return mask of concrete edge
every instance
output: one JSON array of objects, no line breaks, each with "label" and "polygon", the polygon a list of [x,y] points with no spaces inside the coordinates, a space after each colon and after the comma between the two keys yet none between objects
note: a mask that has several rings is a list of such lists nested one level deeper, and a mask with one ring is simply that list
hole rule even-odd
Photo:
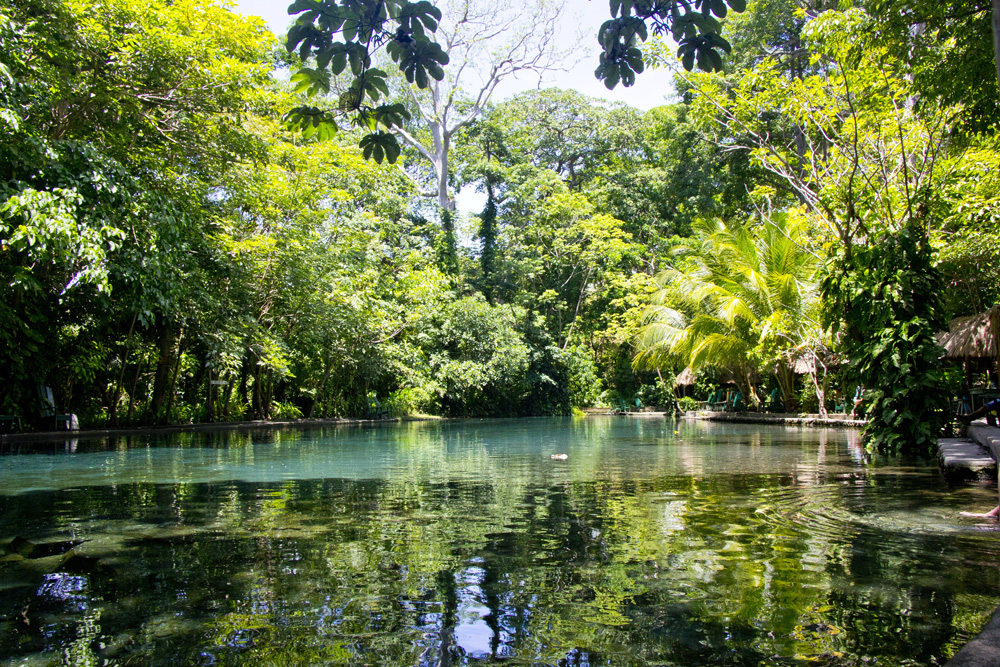
[{"label": "concrete edge", "polygon": [[994,479],[996,474],[996,462],[989,450],[970,438],[952,437],[954,438],[939,438],[937,442],[937,460],[942,472],[946,479],[955,481],[966,480],[978,480],[985,481]]},{"label": "concrete edge", "polygon": [[[1000,608],[999,606],[981,632],[964,646],[946,663],[945,667],[997,667],[1000,663]],[[968,440],[986,450],[994,461],[999,460],[1000,448],[1000,429],[983,423],[971,423],[968,428]],[[939,443],[939,449],[942,441],[958,439],[942,439]]]},{"label": "concrete edge", "polygon": [[1000,460],[1000,428],[996,427],[980,422],[974,422],[968,425],[968,437],[975,442],[984,448],[990,453],[994,460]]},{"label": "concrete edge", "polygon": [[769,414],[746,412],[718,412],[701,411],[684,413],[685,418],[697,419],[720,422],[779,425],[830,428],[848,428],[853,429],[860,428],[865,424],[863,420],[850,419],[846,415],[837,417],[829,416],[825,419],[816,414],[786,413],[777,413]]},{"label": "concrete edge", "polygon": [[997,667],[1000,663],[1000,607],[993,614],[990,620],[980,633],[959,650],[945,665],[945,667]]}]

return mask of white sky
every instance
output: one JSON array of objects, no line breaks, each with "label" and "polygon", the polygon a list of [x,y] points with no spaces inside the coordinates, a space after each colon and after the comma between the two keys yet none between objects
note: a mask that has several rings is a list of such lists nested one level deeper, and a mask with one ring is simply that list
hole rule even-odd
[{"label": "white sky", "polygon": [[[563,32],[562,39],[573,39],[572,35],[577,27],[585,32],[585,38],[580,53],[583,59],[569,72],[552,73],[541,86],[574,89],[588,96],[623,102],[632,106],[645,110],[664,104],[664,97],[672,91],[670,72],[663,70],[649,70],[639,75],[636,84],[629,89],[620,85],[613,91],[609,91],[593,75],[598,63],[599,47],[597,40],[597,32],[601,24],[610,17],[609,4],[603,0],[569,0],[571,14],[567,21],[569,29]],[[239,13],[262,17],[276,35],[282,35],[292,18],[287,14],[288,0],[233,0],[233,8]],[[537,76],[527,76],[521,79],[508,82],[498,88],[498,95],[494,101],[498,101],[514,94],[538,87]]]},{"label": "white sky", "polygon": [[[665,97],[672,93],[671,73],[666,69],[649,70],[639,75],[635,84],[630,89],[620,85],[610,92],[593,74],[598,64],[600,51],[596,35],[601,24],[610,18],[609,3],[604,0],[569,0],[570,14],[559,40],[575,40],[575,32],[582,31],[584,35],[583,44],[577,50],[580,61],[568,71],[549,74],[540,84],[536,75],[526,75],[519,79],[510,79],[500,84],[493,98],[494,103],[529,89],[552,87],[576,90],[588,96],[626,104],[644,110],[667,103]],[[292,18],[286,13],[290,0],[232,0],[235,11],[245,15],[262,17],[275,35],[283,35]],[[485,195],[466,187],[456,195],[457,210],[467,213],[478,213],[485,204]]]}]

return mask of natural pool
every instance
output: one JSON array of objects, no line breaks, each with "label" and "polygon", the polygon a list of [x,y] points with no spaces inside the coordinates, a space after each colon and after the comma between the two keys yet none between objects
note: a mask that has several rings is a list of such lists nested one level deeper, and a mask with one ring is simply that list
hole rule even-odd
[{"label": "natural pool", "polygon": [[995,533],[956,516],[961,509],[990,507],[996,492],[985,485],[946,486],[935,466],[865,466],[854,432],[615,417],[583,419],[432,422],[244,433],[189,434],[47,445],[8,446],[0,462],[0,664],[145,665],[462,665],[939,665],[977,632],[1000,601],[1000,544]]}]

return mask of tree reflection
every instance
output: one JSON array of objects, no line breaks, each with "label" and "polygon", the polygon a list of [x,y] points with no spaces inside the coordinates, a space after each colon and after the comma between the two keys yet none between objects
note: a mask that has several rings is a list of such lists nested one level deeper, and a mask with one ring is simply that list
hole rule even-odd
[{"label": "tree reflection", "polygon": [[[989,536],[919,530],[890,520],[902,509],[910,511],[935,494],[933,470],[860,467],[851,439],[835,433],[791,445],[783,432],[689,431],[665,439],[651,426],[627,425],[631,446],[642,449],[642,467],[625,465],[595,421],[584,432],[598,443],[589,451],[558,441],[551,445],[570,452],[567,463],[498,453],[488,430],[463,432],[461,446],[445,431],[403,430],[398,445],[407,452],[392,478],[157,484],[150,480],[1,497],[0,522],[8,535],[0,565],[6,589],[0,651],[14,658],[61,655],[71,664],[177,661],[198,664],[466,665],[499,661],[523,665],[776,664],[928,663],[943,660],[977,629],[996,603],[997,573],[979,564],[999,554]],[[242,466],[253,443],[243,438],[231,448],[210,446],[216,460],[237,459]],[[292,445],[294,456],[327,455],[319,441],[304,439]],[[106,453],[117,464],[137,469],[116,446]],[[622,441],[622,429],[606,433]]]}]

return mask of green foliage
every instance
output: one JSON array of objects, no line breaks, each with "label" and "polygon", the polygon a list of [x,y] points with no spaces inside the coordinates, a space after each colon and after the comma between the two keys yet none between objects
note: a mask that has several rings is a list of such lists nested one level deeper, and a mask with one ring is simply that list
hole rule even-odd
[{"label": "green foliage", "polygon": [[480,227],[478,235],[482,242],[482,248],[480,254],[480,262],[482,274],[482,290],[488,301],[492,302],[499,261],[497,254],[498,231],[497,226],[497,209],[492,187],[488,182],[488,197],[480,218]]},{"label": "green foliage", "polygon": [[872,19],[870,28],[857,32],[857,49],[871,49],[873,43],[892,52],[895,57],[907,64],[918,106],[942,104],[955,107],[962,120],[957,127],[957,133],[994,135],[1000,125],[1000,91],[997,78],[994,26],[990,4],[967,0],[960,0],[944,3],[921,0],[874,0],[866,4],[870,9]]},{"label": "green foliage", "polygon": [[835,257],[823,280],[824,315],[834,331],[840,330],[843,336],[842,347],[848,359],[853,377],[864,386],[867,421],[863,431],[869,451],[885,454],[929,454],[949,417],[950,388],[940,361],[942,352],[933,335],[945,326],[941,301],[942,283],[925,230],[913,222],[897,232],[889,231],[879,235],[872,243],[843,250]]},{"label": "green foliage", "polygon": [[646,324],[639,337],[635,365],[639,369],[674,365],[696,369],[706,365],[727,369],[746,396],[753,397],[753,376],[761,372],[773,372],[789,395],[790,369],[795,352],[817,326],[815,285],[816,257],[801,246],[809,240],[805,217],[794,214],[776,214],[756,226],[728,226],[717,220],[699,222],[696,236],[673,249],[674,264],[656,278],[661,286],[646,314]]},{"label": "green foliage", "polygon": [[684,396],[678,399],[678,404],[681,410],[686,412],[690,411],[694,411],[698,409],[699,402],[695,398],[688,396]]},{"label": "green foliage", "polygon": [[732,50],[729,42],[722,37],[720,19],[725,18],[729,9],[739,12],[746,10],[745,0],[703,0],[693,3],[670,0],[663,2],[652,2],[624,0],[612,0],[611,5],[612,18],[601,26],[598,36],[602,51],[595,75],[604,82],[607,89],[613,89],[619,82],[630,87],[635,81],[636,75],[644,70],[643,55],[637,44],[646,40],[650,29],[656,34],[670,34],[679,45],[677,53],[685,69],[690,70],[696,65],[704,71],[722,70],[722,57],[720,52],[728,53]]},{"label": "green foliage", "polygon": [[492,306],[479,295],[456,300],[431,316],[420,338],[430,385],[436,388],[444,413],[458,416],[487,416],[565,414],[569,413],[568,372],[561,350],[545,344],[545,334],[528,319],[529,315],[523,308],[502,305]]},{"label": "green foliage", "polygon": [[442,209],[440,213],[441,221],[441,231],[436,242],[436,255],[438,268],[445,274],[456,278],[459,273],[459,263],[453,211]]},{"label": "green foliage", "polygon": [[383,47],[409,82],[426,89],[431,79],[440,81],[444,76],[443,65],[448,64],[449,57],[432,38],[441,18],[441,11],[428,1],[410,2],[403,0],[296,0],[288,9],[289,14],[299,15],[287,33],[286,46],[289,53],[296,53],[303,63],[313,63],[316,67],[302,66],[291,78],[296,90],[311,97],[332,93],[331,77],[343,74],[350,66],[351,83],[339,96],[334,105],[324,102],[324,106],[298,105],[285,115],[285,122],[308,137],[315,135],[320,139],[330,138],[339,128],[338,120],[346,120],[365,132],[359,143],[366,158],[395,163],[401,151],[394,133],[377,130],[378,126],[391,130],[410,118],[409,113],[402,104],[376,104],[389,95],[388,74],[372,65],[372,53]]},{"label": "green foliage", "polygon": [[597,404],[602,390],[602,383],[598,375],[598,370],[591,350],[584,346],[572,346],[566,350],[566,362],[568,366],[570,403],[575,408],[591,407]]}]

